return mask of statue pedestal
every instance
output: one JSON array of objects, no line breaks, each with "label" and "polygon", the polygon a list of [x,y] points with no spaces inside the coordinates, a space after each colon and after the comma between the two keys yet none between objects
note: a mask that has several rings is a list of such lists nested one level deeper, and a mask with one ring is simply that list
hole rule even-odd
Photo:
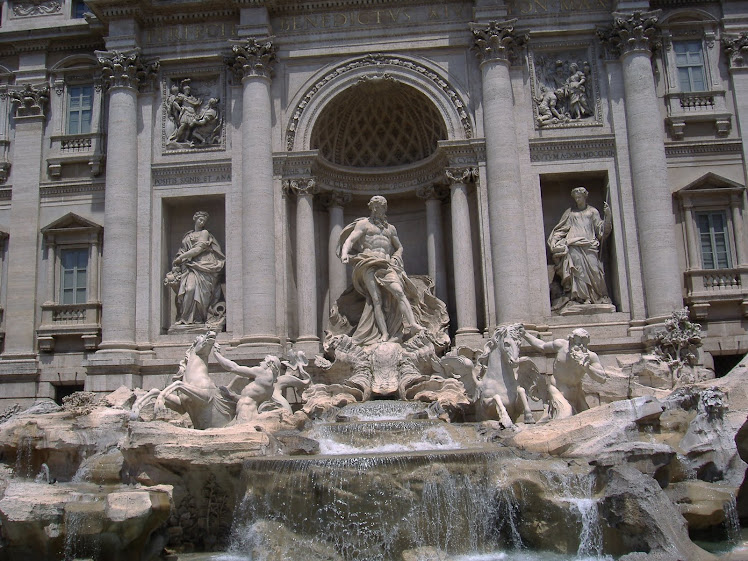
[{"label": "statue pedestal", "polygon": [[569,303],[557,313],[562,316],[569,316],[584,315],[597,314],[612,313],[616,312],[615,306],[611,304],[589,304]]}]

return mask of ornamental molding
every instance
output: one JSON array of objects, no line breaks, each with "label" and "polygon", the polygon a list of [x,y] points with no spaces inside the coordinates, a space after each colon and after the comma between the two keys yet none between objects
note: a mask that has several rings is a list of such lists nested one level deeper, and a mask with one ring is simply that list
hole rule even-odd
[{"label": "ornamental molding", "polygon": [[723,36],[722,41],[723,50],[727,56],[730,69],[748,68],[748,32],[743,32],[738,35],[727,35]]},{"label": "ornamental molding", "polygon": [[578,127],[603,126],[602,99],[597,65],[598,53],[595,44],[579,42],[564,42],[539,46],[528,52],[528,60],[535,129],[574,128]]},{"label": "ornamental molding", "polygon": [[287,196],[294,195],[298,197],[307,196],[313,196],[320,192],[315,177],[305,177],[307,178],[284,179],[282,182],[283,191]]},{"label": "ornamental molding", "polygon": [[318,93],[330,83],[352,72],[361,70],[371,69],[375,71],[375,75],[384,79],[393,79],[399,81],[397,77],[387,73],[388,67],[394,69],[404,69],[416,73],[429,81],[445,94],[458,116],[466,138],[473,138],[474,134],[473,126],[464,101],[460,95],[441,75],[413,60],[396,56],[380,54],[368,54],[335,67],[308,88],[294,109],[286,133],[286,150],[292,151],[295,143],[296,137],[302,117],[310,104]]},{"label": "ornamental molding", "polygon": [[702,156],[706,157],[723,156],[730,156],[741,157],[743,146],[741,140],[727,140],[729,141],[695,142],[691,143],[683,142],[665,143],[665,149],[666,157],[674,158],[681,157],[693,157]]},{"label": "ornamental molding", "polygon": [[146,61],[140,55],[140,49],[136,49],[124,52],[118,51],[96,51],[95,54],[102,70],[102,79],[106,88],[119,87],[127,87],[137,89],[140,85],[145,85],[155,76],[159,69],[159,64],[158,60]]},{"label": "ornamental molding", "polygon": [[12,4],[12,11],[15,16],[22,17],[48,15],[58,13],[61,11],[61,3],[57,0],[15,0]]},{"label": "ornamental molding", "polygon": [[40,197],[44,199],[59,196],[82,195],[90,195],[104,192],[105,186],[104,182],[91,182],[93,183],[60,184],[56,183],[44,184],[40,184]]},{"label": "ornamental molding", "polygon": [[479,172],[477,168],[473,167],[451,167],[445,169],[445,174],[448,184],[452,185],[459,184],[465,184],[477,182],[479,177]]},{"label": "ornamental molding", "polygon": [[615,137],[611,135],[601,136],[568,138],[560,139],[538,139],[530,140],[530,160],[534,163],[539,163],[602,158],[614,158],[616,153]]},{"label": "ornamental molding", "polygon": [[193,186],[200,186],[208,184],[226,184],[232,182],[232,167],[230,162],[214,162],[199,165],[191,164],[184,164],[154,165],[151,170],[152,185],[156,188],[163,188]]},{"label": "ornamental molding", "polygon": [[659,30],[658,20],[661,10],[656,10],[645,12],[638,11],[631,13],[613,12],[614,21],[612,25],[598,30],[598,37],[606,48],[608,54],[615,58],[634,52],[642,52],[651,53],[655,47]]},{"label": "ornamental molding", "polygon": [[487,25],[475,23],[471,24],[471,28],[473,36],[473,45],[471,49],[477,56],[481,63],[499,61],[511,63],[518,61],[529,39],[529,35],[515,32],[514,25],[518,19],[511,19],[502,21],[490,21]]},{"label": "ornamental molding", "polygon": [[274,67],[277,61],[277,48],[273,42],[274,37],[261,38],[251,37],[241,41],[231,39],[232,49],[232,54],[226,59],[226,63],[239,81],[249,77],[255,77],[271,79]]},{"label": "ornamental molding", "polygon": [[44,117],[48,106],[50,93],[48,86],[33,86],[27,83],[23,88],[9,89],[8,94],[15,106],[15,118],[34,117]]}]

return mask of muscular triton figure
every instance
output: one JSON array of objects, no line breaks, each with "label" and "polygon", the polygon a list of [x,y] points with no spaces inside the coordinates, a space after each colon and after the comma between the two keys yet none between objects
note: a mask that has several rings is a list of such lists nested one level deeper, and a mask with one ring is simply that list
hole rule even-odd
[{"label": "muscular triton figure", "polygon": [[[402,258],[403,248],[394,226],[386,220],[387,202],[383,196],[373,196],[368,205],[372,215],[368,217],[360,218],[344,230],[339,247],[339,257],[343,263],[354,263],[353,283],[356,290],[365,297],[371,306],[375,325],[380,334],[379,341],[395,340],[398,336],[399,327],[401,322],[403,338],[407,338],[424,329],[415,318],[413,307],[406,293],[410,282],[404,270]],[[396,305],[388,307],[385,301],[388,296]]]}]

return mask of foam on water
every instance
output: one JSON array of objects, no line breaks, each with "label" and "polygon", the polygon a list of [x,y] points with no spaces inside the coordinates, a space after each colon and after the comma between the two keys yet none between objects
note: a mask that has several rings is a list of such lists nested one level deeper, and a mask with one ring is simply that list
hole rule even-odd
[{"label": "foam on water", "polygon": [[336,435],[323,436],[318,433],[311,433],[310,437],[318,441],[320,446],[320,454],[333,456],[366,453],[391,453],[417,451],[446,450],[455,450],[464,448],[459,442],[455,441],[447,429],[442,426],[428,428],[419,434],[420,439],[401,442],[391,442],[386,444],[370,443],[363,441],[355,444],[340,442]]}]

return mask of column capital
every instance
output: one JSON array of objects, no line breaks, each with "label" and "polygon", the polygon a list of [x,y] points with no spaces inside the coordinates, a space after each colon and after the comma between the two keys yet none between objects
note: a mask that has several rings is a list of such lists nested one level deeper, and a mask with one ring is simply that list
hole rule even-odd
[{"label": "column capital", "polygon": [[446,198],[448,194],[448,190],[441,185],[435,185],[433,184],[420,187],[416,190],[416,194],[418,198],[425,200],[441,200]]},{"label": "column capital", "polygon": [[34,86],[30,84],[26,84],[22,89],[13,89],[8,92],[9,96],[15,104],[15,118],[38,117],[44,117],[49,100],[49,88],[46,86]]},{"label": "column capital", "polygon": [[102,70],[102,79],[106,88],[123,87],[137,89],[141,85],[145,84],[158,72],[159,66],[158,60],[145,61],[140,55],[140,49],[136,48],[125,52],[113,50],[109,51],[96,51],[97,58]]},{"label": "column capital", "polygon": [[478,169],[473,167],[452,167],[445,169],[445,175],[450,185],[459,184],[465,184],[477,181],[479,174]]},{"label": "column capital", "polygon": [[614,22],[609,26],[598,30],[597,33],[600,40],[606,48],[612,55],[620,57],[637,51],[650,53],[655,45],[655,39],[659,32],[658,20],[661,10],[656,10],[647,12],[637,11],[631,13],[617,12],[613,13]]},{"label": "column capital", "polygon": [[288,179],[283,180],[282,186],[284,191],[288,194],[293,194],[299,197],[307,195],[309,196],[313,196],[319,192],[315,178],[311,177],[306,178]]},{"label": "column capital", "polygon": [[481,63],[498,61],[510,63],[518,57],[528,40],[528,35],[515,32],[514,28],[517,18],[503,21],[491,21],[487,24],[472,23],[473,43],[472,49],[476,54]]},{"label": "column capital", "polygon": [[723,35],[722,42],[723,49],[728,59],[728,65],[730,70],[743,69],[748,69],[748,31],[744,31],[737,35]]},{"label": "column capital", "polygon": [[327,191],[322,194],[321,199],[322,204],[327,208],[334,207],[343,207],[351,202],[352,198],[352,195],[348,193],[340,191]]},{"label": "column capital", "polygon": [[229,41],[232,45],[232,52],[226,62],[237,78],[241,80],[250,77],[272,78],[272,71],[277,59],[277,50],[273,41],[274,36],[262,38],[252,37],[239,41],[235,40]]}]

